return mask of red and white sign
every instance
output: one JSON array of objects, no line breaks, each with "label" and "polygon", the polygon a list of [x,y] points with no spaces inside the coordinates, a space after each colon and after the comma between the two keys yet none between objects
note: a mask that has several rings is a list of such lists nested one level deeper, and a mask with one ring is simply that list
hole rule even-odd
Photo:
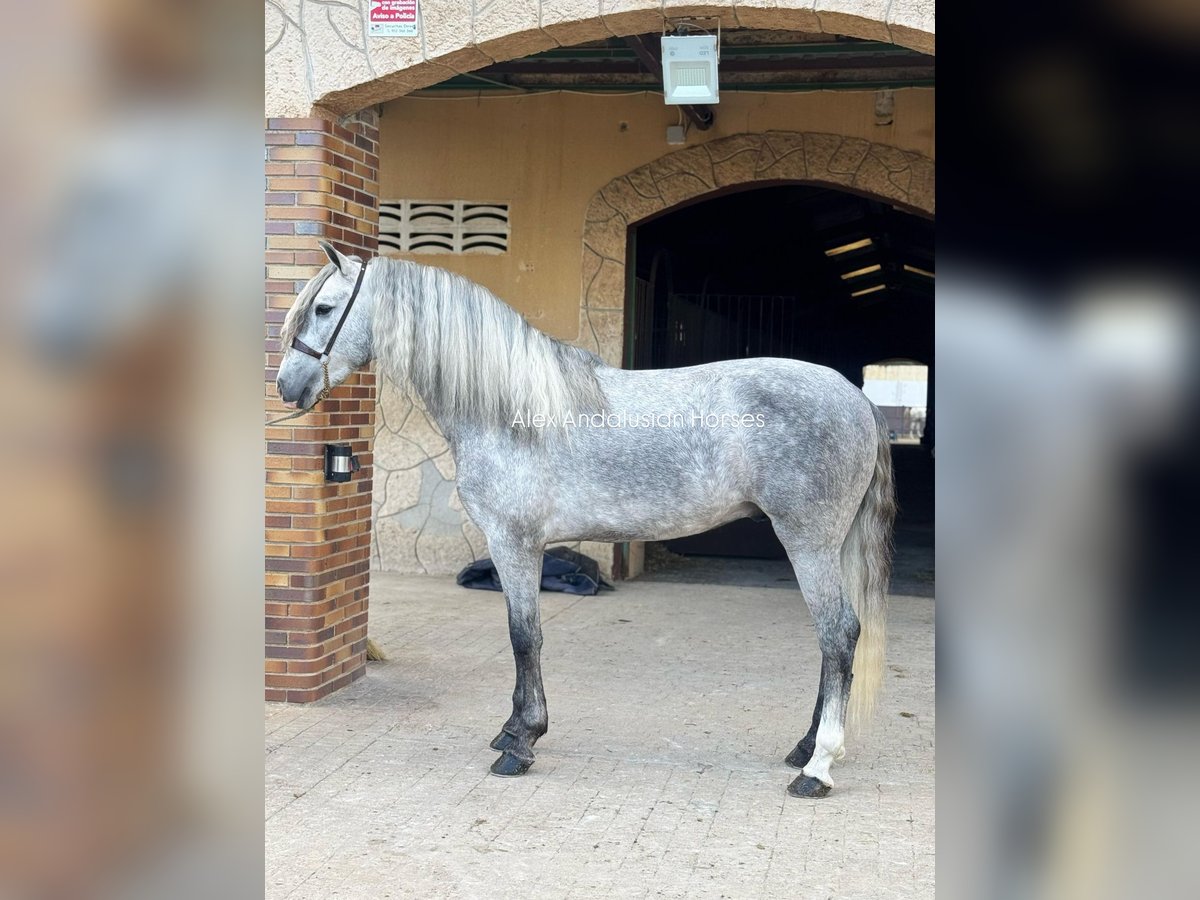
[{"label": "red and white sign", "polygon": [[368,35],[377,37],[400,36],[418,36],[418,0],[369,0]]}]

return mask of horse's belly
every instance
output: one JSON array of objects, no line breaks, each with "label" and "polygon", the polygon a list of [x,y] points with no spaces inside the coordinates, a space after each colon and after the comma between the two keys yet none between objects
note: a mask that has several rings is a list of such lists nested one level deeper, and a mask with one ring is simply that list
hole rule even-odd
[{"label": "horse's belly", "polygon": [[558,514],[550,525],[549,541],[584,540],[610,542],[667,540],[701,533],[731,521],[760,513],[758,507],[751,503],[741,502],[704,507],[692,510],[669,507],[655,509],[653,505],[647,505],[637,512],[625,510],[618,514],[590,511],[579,514]]}]

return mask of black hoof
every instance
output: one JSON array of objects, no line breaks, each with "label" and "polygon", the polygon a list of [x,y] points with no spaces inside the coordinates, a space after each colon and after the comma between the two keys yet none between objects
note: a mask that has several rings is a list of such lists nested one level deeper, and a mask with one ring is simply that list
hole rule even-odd
[{"label": "black hoof", "polygon": [[505,751],[511,749],[517,742],[514,736],[505,731],[501,731],[490,743],[491,748],[498,751]]},{"label": "black hoof", "polygon": [[814,751],[814,746],[806,745],[803,741],[798,744],[785,759],[786,764],[797,769],[802,769],[810,760]]},{"label": "black hoof", "polygon": [[516,777],[525,774],[533,764],[533,760],[525,761],[518,758],[511,753],[506,751],[491,765],[490,772],[495,775],[503,777]]},{"label": "black hoof", "polygon": [[790,796],[805,798],[822,798],[828,796],[832,788],[812,776],[800,775],[787,787],[787,792]]}]

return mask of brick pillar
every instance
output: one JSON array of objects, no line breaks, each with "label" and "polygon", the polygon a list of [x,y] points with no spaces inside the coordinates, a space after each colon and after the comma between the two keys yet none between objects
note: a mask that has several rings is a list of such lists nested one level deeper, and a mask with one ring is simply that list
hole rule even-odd
[{"label": "brick pillar", "polygon": [[[372,457],[376,396],[374,373],[356,372],[312,413],[266,430],[266,699],[305,703],[320,698],[364,675],[368,609],[372,480]],[[266,131],[266,418],[285,414],[274,384],[281,357],[279,338],[281,324],[299,289],[327,260],[316,241],[322,236],[344,252],[369,259],[378,249],[378,123],[373,113],[362,113],[345,125],[319,119],[268,119]],[[363,467],[348,483],[326,484],[323,475],[324,444],[349,440]]]}]

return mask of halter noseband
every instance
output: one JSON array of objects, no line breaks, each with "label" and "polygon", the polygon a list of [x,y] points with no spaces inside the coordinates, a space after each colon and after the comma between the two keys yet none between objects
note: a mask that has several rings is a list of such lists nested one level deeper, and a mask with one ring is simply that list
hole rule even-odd
[{"label": "halter noseband", "polygon": [[349,299],[323,351],[318,351],[304,343],[298,336],[293,337],[290,347],[295,349],[317,360],[322,366],[324,384],[322,390],[312,405],[306,409],[299,409],[292,413],[266,423],[272,425],[305,414],[328,397],[332,389],[329,374],[329,364],[330,354],[361,288],[369,261],[362,264]]}]

